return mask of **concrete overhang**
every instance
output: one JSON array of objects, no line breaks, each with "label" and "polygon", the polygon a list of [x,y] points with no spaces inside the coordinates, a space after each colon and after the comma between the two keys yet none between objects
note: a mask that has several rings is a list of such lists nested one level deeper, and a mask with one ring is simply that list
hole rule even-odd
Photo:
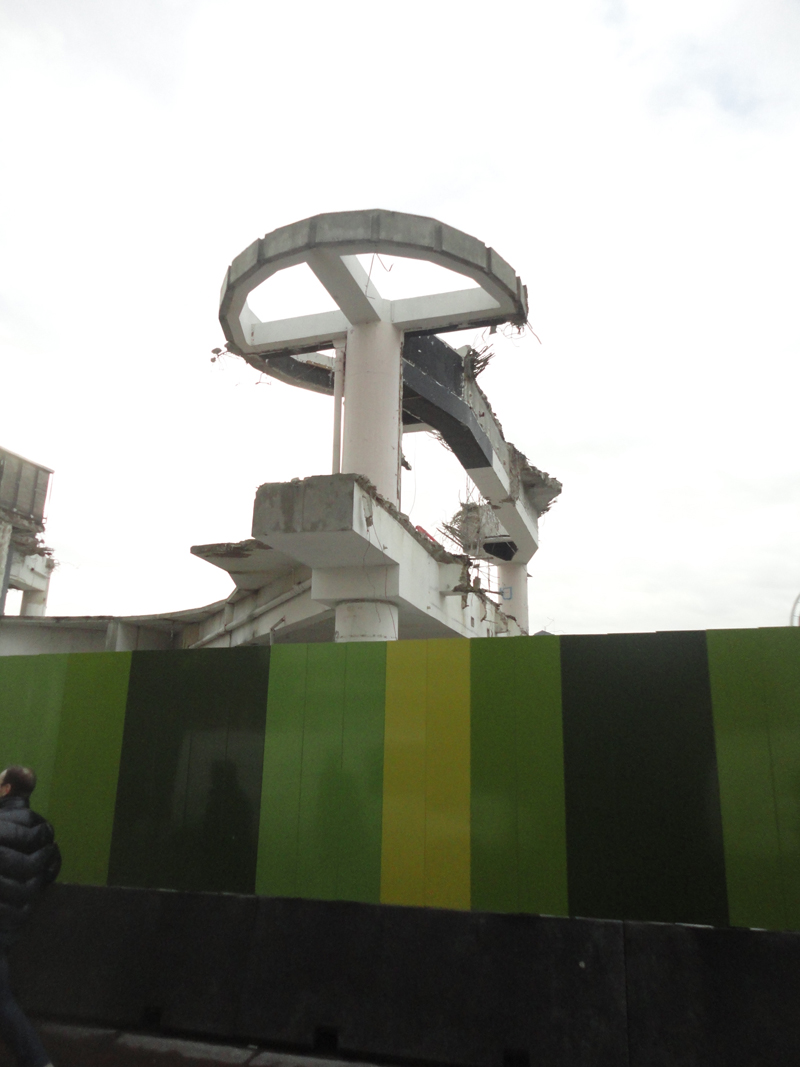
[{"label": "concrete overhang", "polygon": [[[344,339],[349,326],[372,321],[389,321],[402,330],[441,332],[512,322],[522,326],[527,318],[527,294],[520,279],[504,259],[477,239],[435,219],[379,209],[321,214],[276,230],[253,243],[232,261],[222,286],[219,317],[230,350],[244,356],[297,354],[331,346]],[[248,294],[277,271],[306,262],[337,303],[340,310],[267,323],[262,322],[247,305]],[[428,261],[465,276],[480,287],[392,301],[382,299],[356,257],[366,253],[378,253]]]}]

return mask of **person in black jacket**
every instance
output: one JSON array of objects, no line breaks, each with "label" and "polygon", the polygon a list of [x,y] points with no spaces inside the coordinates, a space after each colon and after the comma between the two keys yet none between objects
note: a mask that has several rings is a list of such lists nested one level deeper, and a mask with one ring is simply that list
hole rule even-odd
[{"label": "person in black jacket", "polygon": [[35,900],[44,888],[57,878],[61,863],[60,851],[54,841],[54,829],[44,818],[30,809],[29,799],[36,783],[36,775],[28,768],[13,765],[0,773],[0,1035],[13,1051],[20,1067],[49,1067],[50,1059],[33,1027],[14,998],[10,986],[7,951],[17,938]]}]

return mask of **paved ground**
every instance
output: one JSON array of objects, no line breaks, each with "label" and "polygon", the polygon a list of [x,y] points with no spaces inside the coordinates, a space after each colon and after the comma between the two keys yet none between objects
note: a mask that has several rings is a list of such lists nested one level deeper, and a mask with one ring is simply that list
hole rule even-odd
[{"label": "paved ground", "polygon": [[[50,1023],[37,1023],[37,1028],[56,1067],[216,1067],[344,1067],[353,1067],[352,1062],[267,1051],[254,1046],[219,1045],[211,1042],[182,1040],[168,1037],[129,1033],[108,1029]],[[13,1059],[5,1048],[0,1045],[0,1067],[13,1067]]]}]

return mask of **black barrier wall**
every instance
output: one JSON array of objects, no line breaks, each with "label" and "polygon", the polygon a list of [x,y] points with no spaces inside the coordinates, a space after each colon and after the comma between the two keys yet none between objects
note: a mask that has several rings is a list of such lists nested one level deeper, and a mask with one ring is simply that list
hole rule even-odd
[{"label": "black barrier wall", "polygon": [[38,1017],[196,1035],[382,1061],[482,1067],[751,1067],[796,1067],[800,1059],[800,934],[440,910],[203,893],[64,885],[49,890],[11,961],[23,1006]]}]

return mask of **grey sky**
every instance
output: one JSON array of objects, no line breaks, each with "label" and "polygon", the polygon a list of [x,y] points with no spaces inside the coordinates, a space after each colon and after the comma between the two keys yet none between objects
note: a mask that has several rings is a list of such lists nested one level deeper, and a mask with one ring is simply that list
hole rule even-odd
[{"label": "grey sky", "polygon": [[[258,377],[233,358],[211,365],[209,350],[222,341],[215,308],[225,267],[256,235],[319,211],[376,206],[437,216],[495,246],[529,285],[532,325],[542,340],[497,338],[497,357],[482,381],[509,437],[536,464],[564,481],[564,495],[543,524],[542,548],[531,564],[531,622],[566,632],[783,624],[800,586],[800,461],[798,457],[798,136],[800,7],[796,2],[510,3],[495,8],[460,2],[264,4],[247,1],[105,3],[7,0],[0,15],[0,113],[5,160],[1,175],[0,352],[3,402],[0,443],[56,469],[47,536],[61,563],[52,584],[50,613],[134,613],[192,606],[227,595],[229,580],[188,553],[189,544],[246,538],[256,485],[327,470],[331,415],[329,401]],[[450,516],[465,482],[453,458],[419,435],[406,444],[415,471],[405,477],[403,507],[428,530]]]}]

